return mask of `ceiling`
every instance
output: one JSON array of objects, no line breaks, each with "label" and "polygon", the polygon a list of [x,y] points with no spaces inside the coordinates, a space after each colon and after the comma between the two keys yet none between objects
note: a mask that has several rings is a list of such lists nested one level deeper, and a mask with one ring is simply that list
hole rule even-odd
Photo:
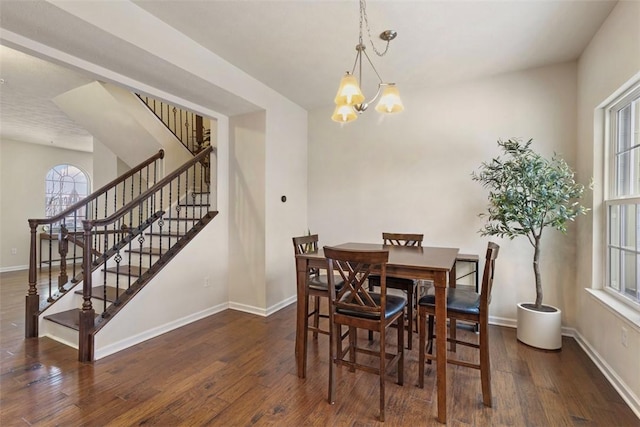
[{"label": "ceiling", "polygon": [[[591,1],[563,0],[374,1],[370,0],[366,9],[372,37],[377,49],[382,51],[384,44],[376,35],[389,28],[399,32],[384,58],[377,57],[368,41],[366,26],[363,34],[369,55],[383,79],[397,83],[401,93],[417,88],[430,87],[507,72],[577,59],[615,5],[615,0]],[[132,31],[147,28],[146,24],[166,24],[308,110],[331,105],[340,77],[353,66],[358,35],[358,2],[329,0],[179,1],[135,0],[126,4],[144,17]],[[256,110],[254,105],[190,73],[178,64],[172,64],[116,35],[122,33],[81,20],[67,9],[50,2],[2,0],[0,4],[0,29],[42,44],[212,110],[231,115]],[[0,52],[0,102],[0,137],[31,142],[85,147],[90,136],[58,111],[50,98],[101,75],[73,71],[3,48]],[[366,66],[363,71],[363,89],[369,97],[375,90],[375,78]],[[96,14],[109,8],[121,7],[124,2],[91,2]],[[27,51],[2,37],[2,44]],[[157,34],[159,42],[171,43],[172,39],[162,40],[163,34]],[[113,22],[114,29],[123,23]]]}]

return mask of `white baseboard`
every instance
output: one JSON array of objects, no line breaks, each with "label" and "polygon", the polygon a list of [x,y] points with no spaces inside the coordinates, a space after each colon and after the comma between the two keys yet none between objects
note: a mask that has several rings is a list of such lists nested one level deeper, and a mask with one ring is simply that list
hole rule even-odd
[{"label": "white baseboard", "polygon": [[512,328],[516,328],[517,324],[517,320],[515,319],[505,318],[501,317],[489,316],[489,324],[494,325],[508,327]]},{"label": "white baseboard", "polygon": [[[223,311],[231,307],[226,303],[218,305],[184,317],[133,336],[121,341],[106,345],[104,347],[95,349],[94,358],[98,360],[142,342],[158,336],[201,319]],[[99,339],[99,331],[95,338],[97,342]]]},{"label": "white baseboard", "polygon": [[14,266],[4,267],[0,268],[0,273],[6,272],[19,271],[24,270],[28,270],[29,266],[27,265],[22,265],[20,266]]},{"label": "white baseboard", "polygon": [[640,397],[635,395],[627,385],[605,361],[600,356],[596,350],[586,341],[582,335],[574,331],[574,338],[585,352],[599,369],[605,377],[640,420]]},{"label": "white baseboard", "polygon": [[235,302],[229,302],[229,308],[235,310],[261,316],[266,317],[297,301],[297,297],[294,295],[266,309]]}]

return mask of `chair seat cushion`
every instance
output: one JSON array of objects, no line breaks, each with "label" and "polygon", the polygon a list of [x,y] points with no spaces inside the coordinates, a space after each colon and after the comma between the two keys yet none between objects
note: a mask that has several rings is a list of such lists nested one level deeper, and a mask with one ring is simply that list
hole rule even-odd
[{"label": "chair seat cushion", "polygon": [[[322,291],[328,291],[328,277],[325,275],[321,275],[317,276],[313,275],[309,276],[307,284],[310,289]],[[336,285],[336,289],[339,290],[341,289],[344,283],[341,277],[342,276],[334,275],[334,281]]]},{"label": "chair seat cushion", "polygon": [[[469,314],[479,314],[480,298],[480,294],[473,291],[454,288],[449,288],[447,295],[447,310],[452,311]],[[419,305],[435,307],[435,295],[431,294],[426,295],[421,297],[418,302]]]},{"label": "chair seat cushion", "polygon": [[[411,290],[415,283],[413,279],[397,278],[398,277],[387,276],[386,283],[387,287],[397,289],[406,289]],[[370,286],[380,286],[380,276],[374,275],[370,275],[368,278]]]},{"label": "chair seat cushion", "polygon": [[[397,314],[398,312],[403,311],[407,303],[407,300],[405,296],[391,295],[387,294],[386,299],[385,318],[388,318]],[[374,313],[367,313],[338,307],[337,312],[344,315],[373,319],[379,318],[379,316]],[[370,293],[370,296],[379,306],[381,298],[380,294],[376,293]],[[346,293],[343,297],[342,300],[348,299],[350,294]]]}]

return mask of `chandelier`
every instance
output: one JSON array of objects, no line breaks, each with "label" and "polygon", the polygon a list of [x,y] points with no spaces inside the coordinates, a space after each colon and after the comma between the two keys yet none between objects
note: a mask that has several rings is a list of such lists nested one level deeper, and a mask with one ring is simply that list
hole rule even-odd
[{"label": "chandelier", "polygon": [[[394,30],[386,30],[378,36],[387,43],[383,52],[378,51],[372,41],[366,11],[366,0],[360,0],[359,39],[356,49],[356,56],[351,73],[347,70],[341,81],[334,101],[336,106],[331,120],[341,123],[346,123],[356,120],[359,114],[363,113],[369,105],[379,98],[378,103],[375,108],[379,113],[393,113],[402,112],[404,108],[395,83],[388,83],[383,81],[368,55],[363,40],[363,21],[366,25],[368,38],[375,53],[381,57],[385,55],[389,47],[389,43],[398,35]],[[366,101],[359,84],[362,80],[362,63],[363,55],[379,80],[377,92],[374,97]],[[358,72],[358,79],[355,75],[356,67]]]}]

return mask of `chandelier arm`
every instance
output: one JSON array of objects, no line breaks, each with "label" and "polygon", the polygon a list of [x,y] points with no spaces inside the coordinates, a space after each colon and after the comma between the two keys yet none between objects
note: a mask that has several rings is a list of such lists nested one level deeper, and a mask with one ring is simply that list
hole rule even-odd
[{"label": "chandelier arm", "polygon": [[378,98],[381,93],[382,84],[379,84],[378,87],[377,91],[374,97],[370,99],[370,100],[365,103],[370,104],[371,104]]},{"label": "chandelier arm", "polygon": [[[357,52],[352,69],[351,74],[354,75],[355,75],[355,71],[357,64],[358,66],[358,61],[361,55],[361,54],[360,50],[357,50]],[[360,75],[361,73],[361,58],[360,60]]]},{"label": "chandelier arm", "polygon": [[[370,65],[374,71],[379,80],[379,83],[383,83],[383,80],[379,74],[376,69],[365,50],[361,50],[364,54]],[[359,83],[362,84],[362,83],[363,82]]]}]

